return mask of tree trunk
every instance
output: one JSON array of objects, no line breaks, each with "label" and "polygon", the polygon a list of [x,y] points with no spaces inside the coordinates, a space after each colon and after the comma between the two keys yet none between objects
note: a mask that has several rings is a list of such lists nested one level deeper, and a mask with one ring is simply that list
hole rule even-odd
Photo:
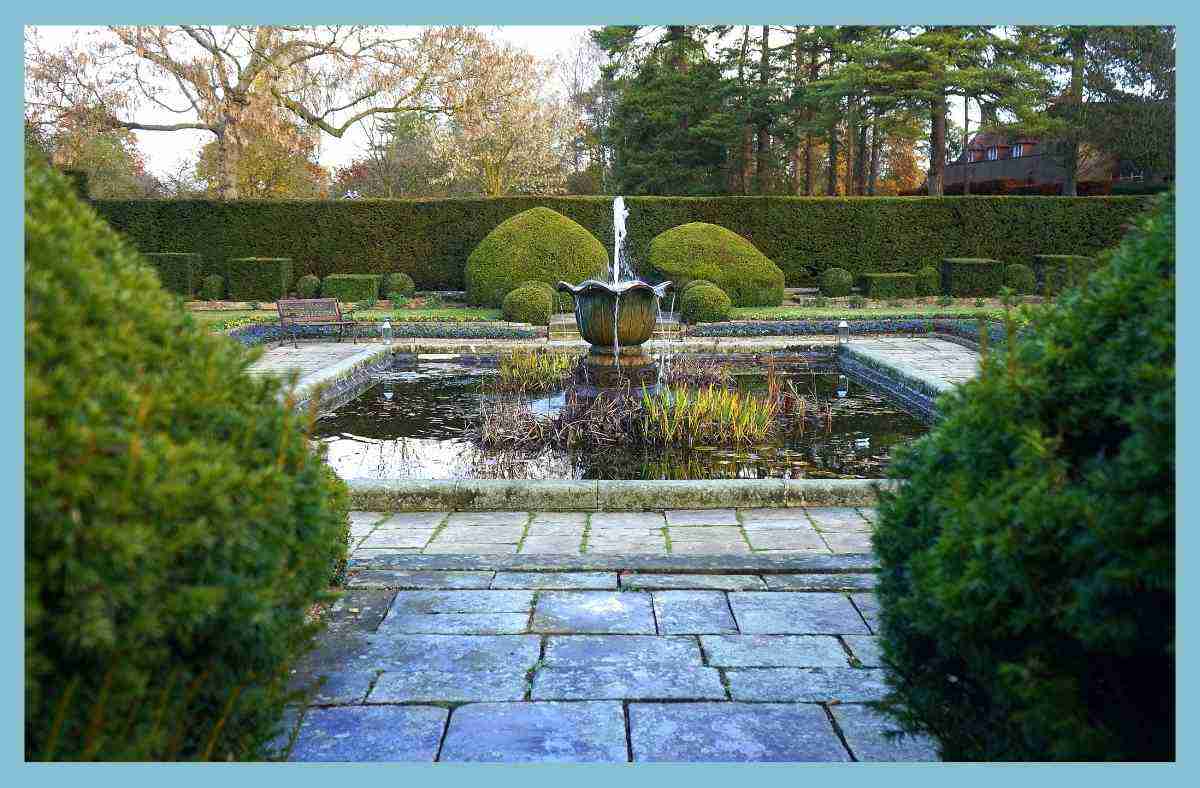
[{"label": "tree trunk", "polygon": [[743,93],[743,122],[741,152],[738,164],[738,192],[745,196],[749,190],[751,167],[752,141],[752,131],[750,123],[750,105],[747,95],[747,86],[745,80],[745,66],[748,55],[750,26],[746,25],[743,31],[743,39],[738,70],[738,83]]},{"label": "tree trunk", "polygon": [[859,125],[858,130],[857,148],[858,154],[855,162],[854,185],[855,195],[862,196],[866,193],[867,147],[867,139],[868,127],[865,123]]},{"label": "tree trunk", "polygon": [[943,188],[945,164],[946,124],[946,99],[944,94],[935,98],[931,103],[931,124],[930,161],[928,175],[928,196],[943,196]]},{"label": "tree trunk", "polygon": [[828,175],[826,189],[826,196],[837,196],[837,190],[838,146],[839,140],[839,130],[836,122],[830,129],[829,135],[828,154]]},{"label": "tree trunk", "polygon": [[883,134],[879,126],[878,117],[872,123],[871,132],[870,165],[867,186],[867,194],[873,197],[876,193],[882,150],[882,138]]},{"label": "tree trunk", "polygon": [[854,193],[854,180],[853,176],[855,161],[858,153],[855,149],[857,136],[856,132],[858,120],[858,96],[852,96],[848,99],[845,135],[845,194],[851,197]]},{"label": "tree trunk", "polygon": [[1077,189],[1079,170],[1080,148],[1078,133],[1082,121],[1081,117],[1085,55],[1086,34],[1073,27],[1071,33],[1071,66],[1070,101],[1072,132],[1066,146],[1064,161],[1065,176],[1062,195],[1067,196],[1077,196]]},{"label": "tree trunk", "polygon": [[[791,175],[789,192],[793,195],[798,195],[802,194],[801,177],[801,165],[804,146],[798,133],[794,140],[790,153]],[[793,32],[793,96],[798,96],[803,74],[803,51],[800,45],[802,27],[796,26]],[[798,121],[797,126],[803,126],[803,113],[798,113],[796,120]]]},{"label": "tree trunk", "polygon": [[[810,130],[814,115],[814,109],[810,105],[805,112],[806,127],[804,156],[805,168],[805,194],[812,197],[816,194],[815,171],[815,164],[813,154],[814,139]],[[819,79],[820,71],[818,59],[818,47],[815,42],[810,50],[809,75],[810,84]]]},{"label": "tree trunk", "polygon": [[218,199],[223,200],[234,200],[238,199],[237,174],[238,144],[228,126],[224,126],[217,133],[218,181]]},{"label": "tree trunk", "polygon": [[763,25],[761,31],[762,36],[760,52],[759,75],[759,85],[760,93],[756,108],[758,115],[756,124],[757,132],[756,194],[767,194],[768,185],[770,141],[766,91],[769,83],[769,26]]},{"label": "tree trunk", "polygon": [[970,195],[971,179],[971,173],[969,149],[969,97],[964,96],[963,119],[964,117],[963,132],[962,156],[963,162],[963,195]]}]

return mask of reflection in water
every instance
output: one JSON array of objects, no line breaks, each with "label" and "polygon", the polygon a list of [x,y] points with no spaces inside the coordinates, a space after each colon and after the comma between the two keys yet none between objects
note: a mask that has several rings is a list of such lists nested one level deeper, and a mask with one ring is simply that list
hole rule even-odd
[{"label": "reflection in water", "polygon": [[[469,420],[478,409],[480,376],[494,374],[494,370],[447,360],[421,360],[413,367],[390,372],[364,394],[318,421],[315,436],[328,447],[329,464],[344,478],[615,479],[800,478],[875,478],[883,475],[893,447],[925,432],[926,426],[881,397],[851,381],[840,379],[836,369],[791,373],[797,389],[814,394],[831,407],[831,421],[819,427],[807,426],[804,433],[783,436],[768,445],[747,448],[697,447],[690,450],[608,450],[590,453],[548,448],[534,452],[482,450],[463,437]],[[564,404],[562,393],[536,398],[530,403],[536,413],[554,413]],[[741,373],[734,378],[739,387],[753,390],[764,385],[763,375]]]}]

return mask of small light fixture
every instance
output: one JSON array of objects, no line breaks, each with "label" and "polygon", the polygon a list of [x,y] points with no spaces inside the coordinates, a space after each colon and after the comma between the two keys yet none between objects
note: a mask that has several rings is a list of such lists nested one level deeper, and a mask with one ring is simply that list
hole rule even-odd
[{"label": "small light fixture", "polygon": [[383,340],[386,345],[391,345],[393,341],[393,330],[390,321],[385,320],[382,325],[381,330]]},{"label": "small light fixture", "polygon": [[837,336],[839,345],[849,342],[849,323],[845,320],[841,320],[838,325],[838,332]]},{"label": "small light fixture", "polygon": [[839,398],[844,398],[848,392],[848,377],[844,374],[840,374],[838,380],[836,395]]}]

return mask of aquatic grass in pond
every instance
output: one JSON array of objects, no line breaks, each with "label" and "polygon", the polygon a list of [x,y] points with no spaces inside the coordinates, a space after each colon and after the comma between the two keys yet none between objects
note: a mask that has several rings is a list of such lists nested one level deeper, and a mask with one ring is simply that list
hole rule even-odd
[{"label": "aquatic grass in pond", "polygon": [[683,386],[667,386],[653,394],[643,389],[642,399],[641,438],[646,445],[661,446],[691,446],[711,443],[735,445],[768,440],[774,432],[779,411],[777,401],[768,396],[762,397],[746,392],[710,386],[695,391]]},{"label": "aquatic grass in pond", "polygon": [[515,393],[542,393],[560,389],[573,373],[579,359],[574,355],[536,350],[516,350],[500,357],[496,376],[484,380],[483,384],[492,391]]}]

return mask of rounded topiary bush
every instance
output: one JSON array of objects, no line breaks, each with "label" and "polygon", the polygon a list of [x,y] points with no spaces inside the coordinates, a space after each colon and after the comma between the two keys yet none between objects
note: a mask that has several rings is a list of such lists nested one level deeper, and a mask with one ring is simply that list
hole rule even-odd
[{"label": "rounded topiary bush", "polygon": [[394,272],[383,275],[380,287],[380,295],[381,299],[394,300],[400,298],[408,298],[414,295],[416,289],[414,280],[405,272]]},{"label": "rounded topiary bush", "polygon": [[559,291],[553,286],[545,282],[537,280],[528,280],[519,284],[518,288],[530,286],[538,287],[542,289],[551,297],[552,305],[552,309],[557,312],[573,312],[574,308],[574,298],[569,292]]},{"label": "rounded topiary bush", "polygon": [[201,294],[203,300],[212,301],[220,301],[224,296],[224,278],[217,274],[209,274],[204,277],[202,281]]},{"label": "rounded topiary bush", "polygon": [[850,294],[853,283],[853,275],[845,269],[833,267],[825,270],[820,274],[819,285],[821,294],[830,297],[843,297]]},{"label": "rounded topiary bush", "polygon": [[702,284],[688,289],[681,300],[680,312],[684,321],[693,324],[703,322],[719,322],[729,319],[732,307],[732,302],[729,296],[717,286],[712,284]]},{"label": "rounded topiary bush", "polygon": [[782,305],[784,293],[784,274],[780,268],[740,235],[717,225],[696,222],[678,226],[661,233],[651,241],[647,261],[651,269],[660,279],[673,281],[680,287],[695,279],[705,279],[723,289],[736,307]]},{"label": "rounded topiary bush", "polygon": [[940,273],[937,268],[930,266],[923,266],[915,273],[915,291],[918,296],[930,296],[938,294],[940,290]]},{"label": "rounded topiary bush", "polygon": [[302,298],[309,299],[316,298],[320,290],[320,278],[312,274],[308,274],[301,277],[297,280],[296,287],[298,295]]},{"label": "rounded topiary bush", "polygon": [[548,325],[554,309],[554,299],[551,291],[537,284],[530,284],[513,290],[506,295],[502,303],[502,312],[505,320],[536,325]]},{"label": "rounded topiary bush", "polygon": [[256,354],[194,322],[125,242],[76,197],[67,180],[44,166],[27,166],[25,173],[25,757],[62,760],[260,759],[282,727],[288,668],[311,640],[313,606],[326,598],[332,572],[346,560],[347,492],[309,443],[312,417],[280,404],[278,380],[244,374]]},{"label": "rounded topiary bush", "polygon": [[608,255],[600,241],[581,225],[549,208],[537,207],[512,216],[492,230],[469,255],[465,275],[467,299],[472,305],[501,306],[507,294],[521,283],[532,279],[544,282],[552,287],[561,280],[576,284],[586,279],[607,275]]},{"label": "rounded topiary bush", "polygon": [[691,288],[702,285],[716,286],[712,282],[702,279],[693,279],[677,289],[677,293],[681,299]]},{"label": "rounded topiary bush", "polygon": [[1005,270],[1005,285],[1018,294],[1032,294],[1036,288],[1036,276],[1032,268],[1023,264],[1015,263],[1007,266]]},{"label": "rounded topiary bush", "polygon": [[881,498],[874,543],[881,565],[878,581],[884,661],[891,670],[886,706],[909,730],[933,733],[949,760],[1169,760],[1174,759],[1175,267],[1173,198],[1165,198],[1108,257],[1107,265],[1055,305],[1036,310],[1027,330],[988,353],[978,378],[941,397],[939,425],[898,455],[890,473],[909,482]]}]

